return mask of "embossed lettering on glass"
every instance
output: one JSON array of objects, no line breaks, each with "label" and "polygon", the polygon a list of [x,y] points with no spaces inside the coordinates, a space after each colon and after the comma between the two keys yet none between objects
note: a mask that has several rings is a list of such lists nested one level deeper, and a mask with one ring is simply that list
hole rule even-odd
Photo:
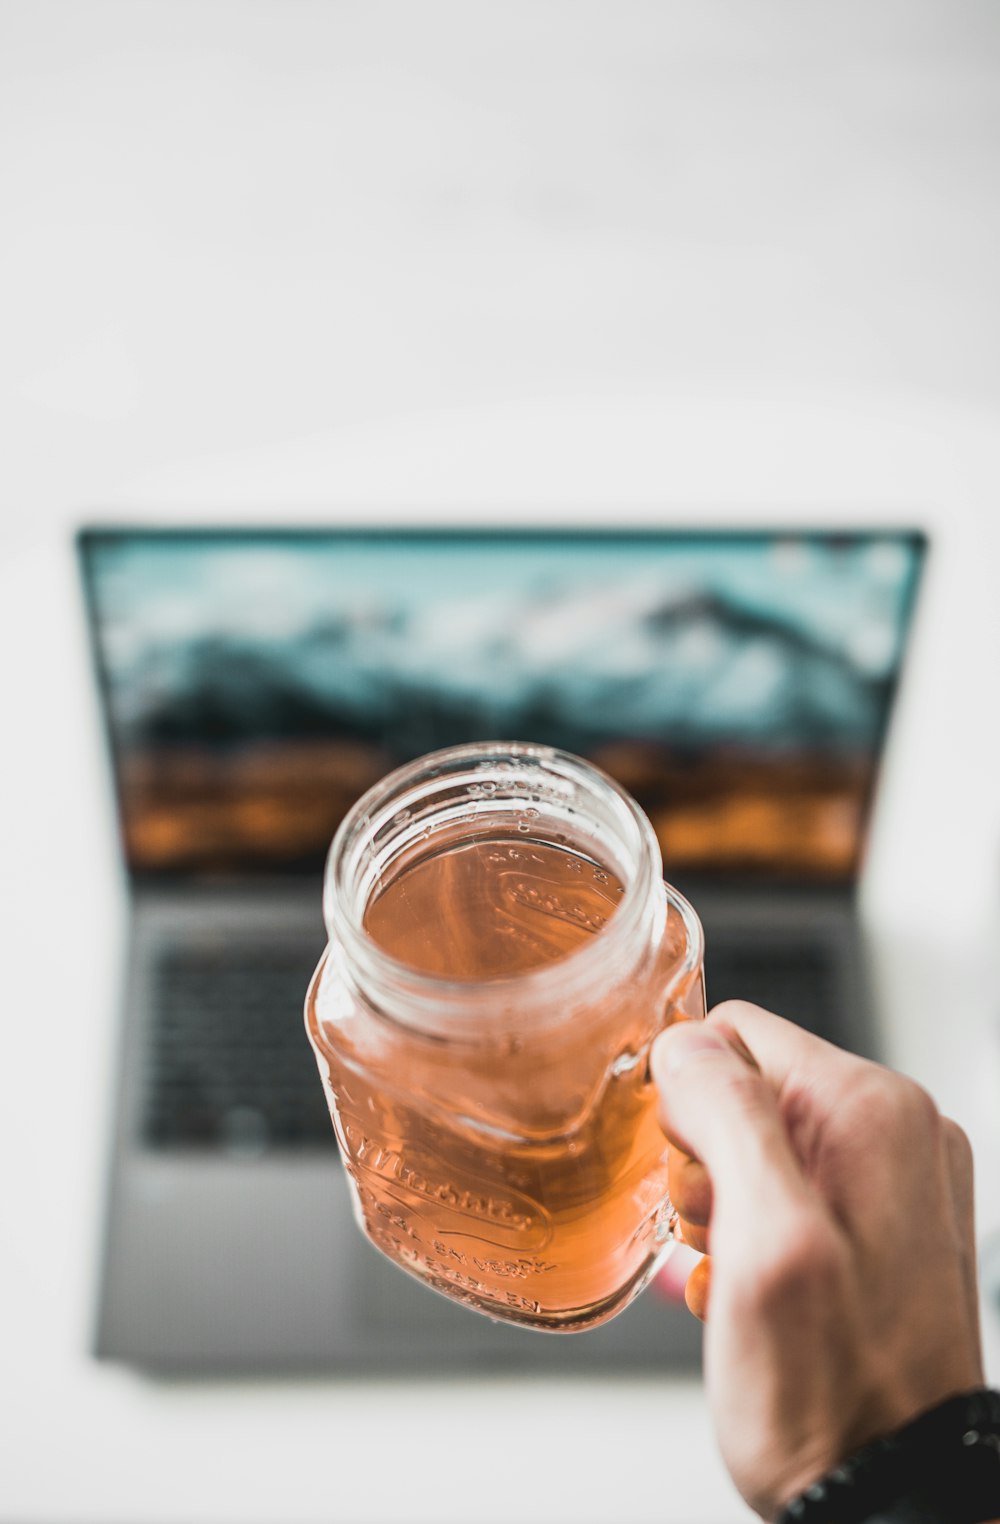
[{"label": "embossed lettering on glass", "polygon": [[656,836],[635,802],[603,773],[577,758],[540,746],[505,743],[456,747],[422,759],[390,775],[357,802],[334,838],[326,870],[323,907],[330,941],[310,985],[305,1014],[363,1231],[388,1257],[431,1287],[483,1313],[552,1332],[583,1330],[614,1316],[640,1291],[673,1245],[665,1149],[648,1068],[650,1042],[671,1021],[704,1015],[701,926],[691,906],[662,880]]}]

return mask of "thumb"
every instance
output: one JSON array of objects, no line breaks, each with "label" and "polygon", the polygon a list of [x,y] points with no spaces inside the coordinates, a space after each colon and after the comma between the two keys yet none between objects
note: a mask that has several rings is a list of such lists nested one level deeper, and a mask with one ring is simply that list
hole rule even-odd
[{"label": "thumb", "polygon": [[660,1121],[670,1141],[703,1163],[713,1184],[712,1242],[731,1229],[738,1236],[759,1232],[762,1217],[774,1222],[813,1198],[793,1150],[774,1090],[741,1043],[739,1050],[711,1021],[683,1021],[658,1036],[651,1053],[651,1071],[661,1096]]}]

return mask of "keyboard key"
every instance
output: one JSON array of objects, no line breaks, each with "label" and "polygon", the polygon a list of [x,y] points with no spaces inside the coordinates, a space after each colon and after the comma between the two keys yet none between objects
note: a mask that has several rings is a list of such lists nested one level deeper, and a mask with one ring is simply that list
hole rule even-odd
[{"label": "keyboard key", "polygon": [[336,1147],[336,1143],[313,1056],[305,1034],[302,1013],[306,989],[319,954],[315,946],[301,948],[284,943],[272,948],[184,948],[163,955],[154,975],[154,1005],[143,1132],[147,1143],[157,1148],[200,1147],[251,1157],[273,1148]]}]

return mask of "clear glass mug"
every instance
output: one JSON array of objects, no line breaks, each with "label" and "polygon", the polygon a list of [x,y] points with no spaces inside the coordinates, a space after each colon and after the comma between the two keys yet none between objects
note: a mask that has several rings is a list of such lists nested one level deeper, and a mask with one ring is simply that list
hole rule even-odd
[{"label": "clear glass mug", "polygon": [[692,907],[664,881],[653,828],[634,801],[604,773],[578,758],[542,746],[495,743],[451,748],[401,768],[375,786],[351,809],[333,840],[326,869],[323,910],[330,939],[306,995],[306,1026],[323,1079],[361,1230],[389,1258],[439,1292],[489,1316],[549,1331],[583,1330],[613,1317],[643,1288],[671,1248],[674,1216],[667,1192],[666,1144],[658,1123],[647,1055],[655,1035],[672,1021],[704,1016],[702,929]]}]

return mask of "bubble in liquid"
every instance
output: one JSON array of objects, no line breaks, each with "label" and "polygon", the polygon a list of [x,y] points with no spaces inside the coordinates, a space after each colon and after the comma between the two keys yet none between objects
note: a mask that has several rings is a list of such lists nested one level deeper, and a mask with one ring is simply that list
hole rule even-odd
[{"label": "bubble in liquid", "polygon": [[528,819],[538,818],[539,814],[538,808],[528,807],[523,812],[524,817]]},{"label": "bubble in liquid", "polygon": [[491,794],[495,792],[497,787],[496,782],[490,779],[484,781],[481,785],[481,791],[487,794]]},{"label": "bubble in liquid", "polygon": [[526,820],[520,820],[517,825],[517,829],[524,834],[530,830],[530,823]]}]

